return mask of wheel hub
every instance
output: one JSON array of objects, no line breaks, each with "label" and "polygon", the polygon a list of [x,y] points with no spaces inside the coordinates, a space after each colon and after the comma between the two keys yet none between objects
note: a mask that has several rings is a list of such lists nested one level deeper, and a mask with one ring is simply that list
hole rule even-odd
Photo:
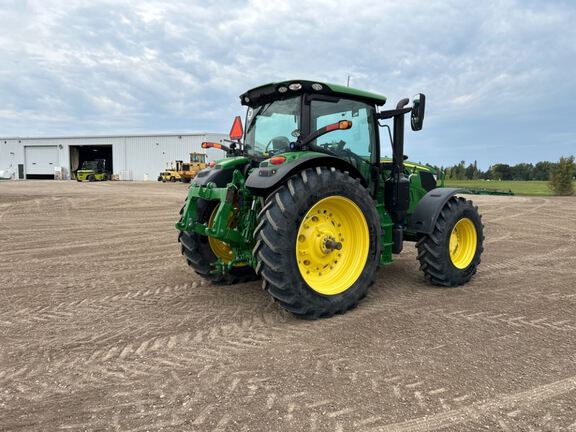
[{"label": "wheel hub", "polygon": [[461,218],[455,225],[450,235],[449,244],[449,252],[451,261],[454,266],[459,269],[463,269],[469,266],[473,261],[476,251],[478,239],[476,229],[472,221],[468,218]]},{"label": "wheel hub", "polygon": [[[312,289],[323,294],[332,295],[342,292],[349,288],[361,274],[367,258],[369,244],[368,229],[366,219],[356,204],[347,198],[336,196],[322,199],[310,209],[302,221],[297,235],[296,250],[296,255],[300,272],[303,278]],[[345,242],[350,239],[349,243]]]}]

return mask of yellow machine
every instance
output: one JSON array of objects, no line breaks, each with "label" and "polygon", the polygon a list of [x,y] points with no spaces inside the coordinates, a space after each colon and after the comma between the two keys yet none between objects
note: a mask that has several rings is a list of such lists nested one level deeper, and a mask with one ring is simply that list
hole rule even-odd
[{"label": "yellow machine", "polygon": [[173,161],[168,164],[167,162],[167,168],[159,174],[158,181],[166,182],[168,181],[172,182],[181,181],[182,179],[181,172],[182,174],[182,165],[183,165],[182,161]]},{"label": "yellow machine", "polygon": [[185,183],[189,183],[197,175],[199,171],[208,167],[206,160],[206,155],[201,153],[190,153],[190,162],[184,162],[180,160],[172,161],[168,163],[166,169],[159,174],[158,181],[167,182],[175,182],[180,181]]},{"label": "yellow machine", "polygon": [[188,183],[197,175],[200,170],[207,168],[206,159],[206,155],[201,153],[190,153],[190,163],[181,163],[181,168],[179,172],[182,182]]}]

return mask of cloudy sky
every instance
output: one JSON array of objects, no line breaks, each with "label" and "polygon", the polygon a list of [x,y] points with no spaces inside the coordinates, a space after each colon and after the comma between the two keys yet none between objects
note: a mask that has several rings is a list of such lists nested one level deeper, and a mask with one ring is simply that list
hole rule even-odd
[{"label": "cloudy sky", "polygon": [[418,0],[310,1],[192,1],[0,0],[0,136],[23,136],[202,131],[229,131],[232,117],[243,112],[237,96],[248,88],[267,82],[296,78],[342,83],[351,75],[351,85],[387,95],[392,108],[398,99],[423,91],[428,97],[425,127],[421,132],[407,134],[407,153],[412,159],[446,165],[461,160],[477,160],[483,168],[494,162],[533,162],[576,153],[576,5],[575,1],[487,0]]}]

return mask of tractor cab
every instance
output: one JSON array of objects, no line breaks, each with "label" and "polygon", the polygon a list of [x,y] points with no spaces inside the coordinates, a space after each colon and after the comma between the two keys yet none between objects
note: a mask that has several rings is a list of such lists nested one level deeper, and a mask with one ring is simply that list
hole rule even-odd
[{"label": "tractor cab", "polygon": [[206,154],[202,153],[192,152],[194,153],[190,153],[190,163],[193,164],[205,164],[206,162]]},{"label": "tractor cab", "polygon": [[[294,151],[310,150],[345,159],[368,177],[370,164],[378,162],[378,136],[376,111],[387,99],[383,96],[346,87],[302,81],[289,83],[271,84],[251,90],[241,96],[242,103],[248,107],[246,117],[245,152],[255,158],[266,159],[277,154]],[[326,133],[316,136],[310,135],[326,127],[330,128]],[[331,129],[341,121],[347,121],[348,128],[339,127]]]}]

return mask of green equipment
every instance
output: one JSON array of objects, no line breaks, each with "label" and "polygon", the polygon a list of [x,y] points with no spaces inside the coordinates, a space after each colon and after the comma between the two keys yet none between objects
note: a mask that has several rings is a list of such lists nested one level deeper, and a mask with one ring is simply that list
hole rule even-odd
[{"label": "green equipment", "polygon": [[76,173],[76,178],[78,182],[87,181],[91,182],[98,181],[105,181],[110,179],[110,175],[106,170],[106,159],[98,159],[96,160],[83,162],[82,166]]},{"label": "green equipment", "polygon": [[509,189],[508,191],[496,189],[482,188],[466,188],[467,192],[471,194],[478,195],[488,195],[509,196],[513,196],[516,194],[511,190]]},{"label": "green equipment", "polygon": [[[476,272],[483,249],[483,226],[477,209],[470,200],[457,196],[463,189],[437,187],[437,174],[432,168],[404,161],[404,119],[409,113],[411,128],[416,131],[422,128],[425,109],[425,95],[418,94],[409,107],[409,99],[402,99],[393,110],[381,110],[387,98],[378,94],[333,84],[296,80],[268,84],[249,90],[240,96],[241,103],[247,107],[245,132],[240,117],[235,118],[227,143],[203,143],[202,148],[217,148],[226,152],[227,157],[199,172],[192,182],[177,225],[182,252],[187,262],[199,275],[215,284],[230,284],[262,278],[264,289],[285,309],[300,317],[323,318],[354,308],[367,293],[378,267],[392,263],[394,254],[402,252],[404,240],[415,242],[422,272],[432,284],[451,287],[467,283]],[[387,127],[392,147],[392,159],[382,159],[378,126]],[[393,128],[381,122],[392,120]]]}]

